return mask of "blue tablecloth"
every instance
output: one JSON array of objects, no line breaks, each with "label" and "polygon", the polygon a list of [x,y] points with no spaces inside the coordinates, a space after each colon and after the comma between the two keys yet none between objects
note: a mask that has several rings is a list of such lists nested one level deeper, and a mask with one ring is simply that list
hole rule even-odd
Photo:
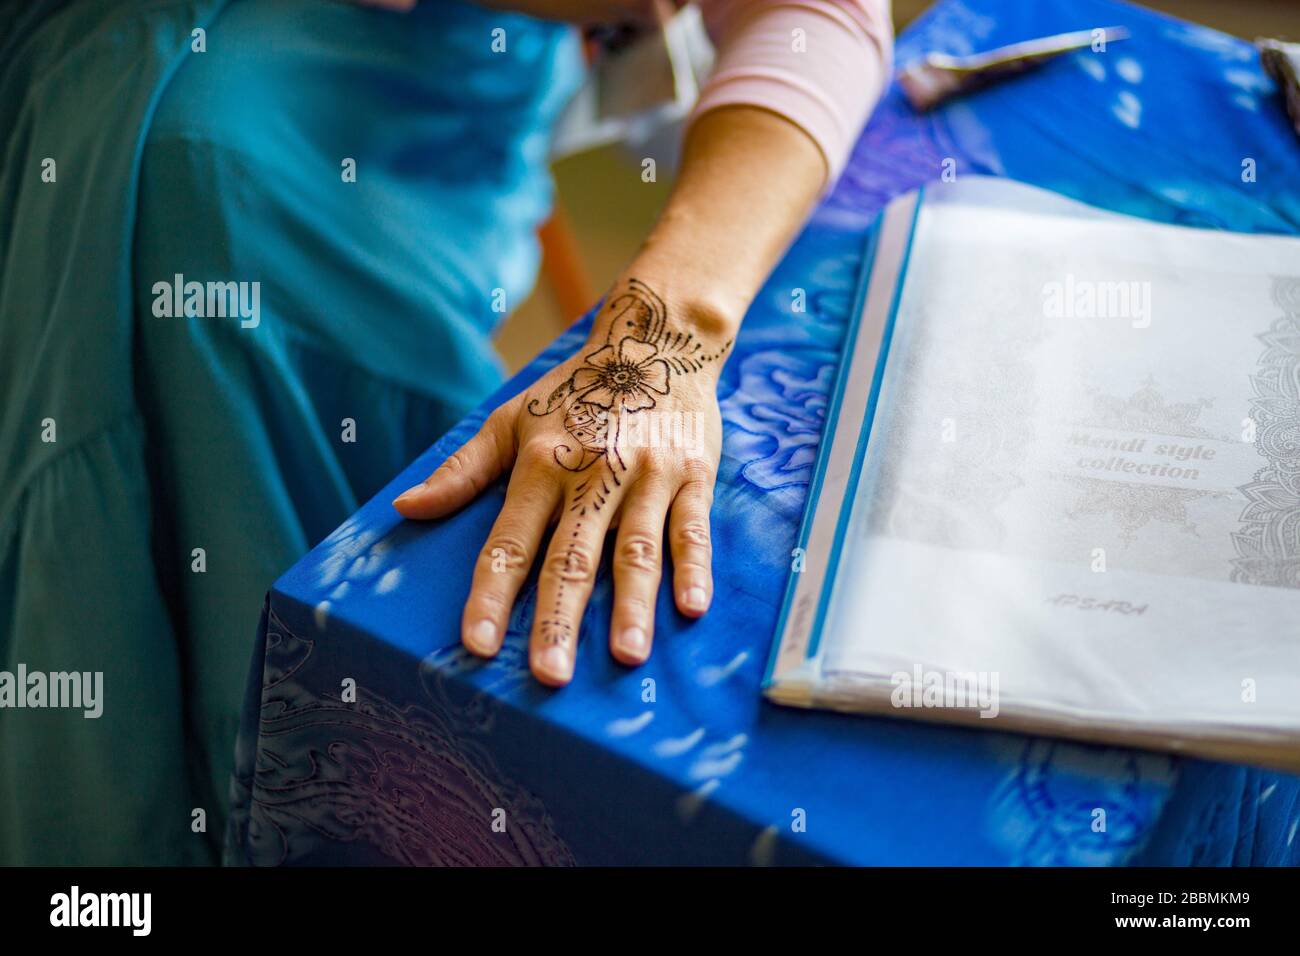
[{"label": "blue tablecloth", "polygon": [[[278,581],[268,599],[241,734],[227,851],[232,863],[555,863],[1294,864],[1299,860],[1300,778],[1264,770],[966,729],[784,709],[762,701],[759,686],[812,468],[865,233],[884,201],[940,175],[947,158],[958,171],[1015,177],[1104,207],[1174,222],[1247,231],[1300,232],[1300,147],[1249,44],[1108,0],[951,0],[937,5],[899,39],[900,63],[932,48],[960,54],[1054,31],[1123,24],[1133,39],[1055,61],[1041,70],[920,118],[891,89],[859,143],[849,169],[751,308],[720,387],[726,444],[714,513],[717,561],[714,609],[696,624],[677,616],[667,592],[660,597],[654,658],[636,671],[614,664],[606,650],[611,581],[603,571],[587,614],[575,681],[559,693],[539,687],[524,670],[536,577],[524,590],[500,658],[487,664],[468,658],[458,646],[458,622],[475,555],[503,499],[503,484],[451,519],[434,525],[402,522],[388,503],[468,437],[499,398],[521,389],[580,344],[582,325],[568,333]],[[792,289],[807,290],[808,311],[791,313]]]}]

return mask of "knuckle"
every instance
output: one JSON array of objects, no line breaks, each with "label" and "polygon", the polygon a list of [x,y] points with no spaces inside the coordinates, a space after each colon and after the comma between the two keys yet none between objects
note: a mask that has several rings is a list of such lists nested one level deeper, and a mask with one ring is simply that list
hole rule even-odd
[{"label": "knuckle", "polygon": [[474,468],[471,460],[464,447],[453,452],[443,463],[435,474],[440,473],[445,477],[470,486],[476,494],[482,491],[484,483],[478,469]]},{"label": "knuckle", "polygon": [[498,533],[489,538],[480,555],[480,560],[488,565],[489,569],[496,572],[526,568],[531,563],[529,550],[520,539],[508,533]]},{"label": "knuckle", "polygon": [[618,597],[618,606],[625,615],[635,620],[651,620],[653,609],[652,603],[641,595],[623,595]]},{"label": "knuckle", "polygon": [[463,475],[468,468],[468,462],[463,447],[451,453],[444,461],[439,469],[450,475]]},{"label": "knuckle", "polygon": [[518,458],[520,463],[527,466],[545,469],[553,468],[556,464],[554,447],[550,444],[538,441],[530,441],[521,448]]},{"label": "knuckle", "polygon": [[659,546],[654,537],[644,533],[629,533],[619,543],[613,562],[615,571],[628,571],[652,573],[659,569],[660,563]]},{"label": "knuckle", "polygon": [[692,560],[679,561],[675,566],[675,580],[681,584],[692,585],[702,580],[707,581],[711,576],[710,564],[706,561]]},{"label": "knuckle", "polygon": [[671,491],[673,484],[667,470],[659,467],[640,468],[635,483],[634,492],[644,502],[648,503],[663,502],[665,507],[667,502],[671,501],[672,497]]},{"label": "knuckle", "polygon": [[696,518],[691,518],[677,526],[674,533],[674,541],[680,549],[697,549],[707,551],[711,548],[710,530],[707,522]]},{"label": "knuckle", "polygon": [[663,455],[653,450],[646,450],[640,457],[637,463],[642,482],[652,484],[665,480],[673,469],[665,459]]},{"label": "knuckle", "polygon": [[548,574],[565,582],[575,584],[589,584],[594,582],[595,568],[594,558],[586,548],[574,544],[564,550],[548,556],[545,569]]},{"label": "knuckle", "polygon": [[494,591],[478,589],[472,594],[467,605],[474,610],[475,617],[485,614],[492,616],[499,616],[512,609],[502,595]]},{"label": "knuckle", "polygon": [[689,488],[692,492],[701,491],[706,492],[710,498],[715,479],[713,467],[704,459],[692,456],[684,459],[680,465],[680,471],[683,487]]}]

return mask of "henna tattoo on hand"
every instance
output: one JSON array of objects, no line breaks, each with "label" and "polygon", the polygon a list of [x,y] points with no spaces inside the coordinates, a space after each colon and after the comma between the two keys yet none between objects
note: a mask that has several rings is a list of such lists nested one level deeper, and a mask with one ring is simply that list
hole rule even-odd
[{"label": "henna tattoo on hand", "polygon": [[[563,426],[573,442],[559,442],[552,453],[557,464],[571,472],[584,472],[600,461],[604,467],[587,475],[575,487],[567,509],[578,514],[570,539],[566,546],[565,564],[570,567],[577,561],[576,544],[588,508],[597,513],[607,502],[627,468],[619,449],[619,431],[623,416],[654,409],[660,399],[670,394],[674,377],[693,374],[724,357],[732,345],[730,340],[711,353],[691,333],[669,329],[665,302],[645,283],[631,278],[626,289],[608,301],[603,308],[613,314],[604,345],[584,356],[582,363],[543,400],[535,398],[527,403],[528,412],[539,417],[562,412]],[[574,635],[562,612],[566,582],[562,579],[557,586],[554,606],[541,623],[541,642],[546,645],[569,646]]]},{"label": "henna tattoo on hand", "polygon": [[730,340],[715,352],[707,352],[692,333],[669,329],[664,301],[643,282],[631,278],[627,287],[603,307],[614,314],[603,346],[584,356],[582,364],[544,400],[534,398],[526,405],[530,413],[540,417],[563,411],[563,424],[574,444],[559,443],[553,452],[557,464],[569,471],[580,472],[603,460],[608,467],[608,475],[587,477],[575,490],[575,502],[584,506],[589,495],[597,511],[607,498],[626,467],[619,452],[617,431],[622,416],[655,408],[659,399],[670,394],[673,377],[692,374],[725,356],[731,345]]}]

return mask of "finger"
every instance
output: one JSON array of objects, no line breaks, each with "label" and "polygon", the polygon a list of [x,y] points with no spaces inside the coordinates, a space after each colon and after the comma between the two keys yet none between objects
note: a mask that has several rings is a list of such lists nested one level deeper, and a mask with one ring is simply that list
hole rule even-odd
[{"label": "finger", "polygon": [[405,491],[393,501],[393,505],[403,517],[414,519],[432,519],[442,517],[468,503],[512,464],[515,456],[514,437],[504,414],[493,413],[475,436],[453,453],[423,482]]},{"label": "finger", "polygon": [[620,662],[629,665],[639,665],[649,657],[653,639],[654,613],[663,564],[662,546],[665,521],[672,496],[665,483],[645,477],[628,492],[620,511],[620,523],[612,559],[615,595],[610,634],[611,653]]},{"label": "finger", "polygon": [[712,599],[713,585],[711,570],[712,550],[709,515],[712,502],[715,477],[713,471],[701,462],[688,467],[687,477],[679,489],[672,503],[668,526],[670,548],[674,566],[674,593],[678,609],[687,616],[698,617],[705,613]]},{"label": "finger", "polygon": [[533,564],[559,495],[558,484],[546,472],[520,467],[512,476],[504,504],[476,561],[471,587],[462,616],[462,642],[468,650],[480,656],[493,657],[502,645],[515,599]]},{"label": "finger", "polygon": [[[599,504],[593,487],[579,483],[578,488],[586,488],[585,494],[571,495],[548,548],[538,583],[538,598],[530,644],[530,656],[533,673],[541,682],[553,686],[562,686],[572,679],[581,619],[592,590],[610,516],[619,504],[614,498],[618,488],[604,488]],[[581,480],[599,483],[603,479],[593,476]]]}]

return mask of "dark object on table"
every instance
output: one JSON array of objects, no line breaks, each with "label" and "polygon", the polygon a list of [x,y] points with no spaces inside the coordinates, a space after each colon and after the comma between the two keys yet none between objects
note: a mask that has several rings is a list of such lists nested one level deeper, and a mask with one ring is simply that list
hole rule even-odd
[{"label": "dark object on table", "polygon": [[898,79],[908,100],[915,109],[921,112],[928,111],[954,95],[978,88],[1004,77],[1021,73],[1063,53],[1092,47],[1128,37],[1128,30],[1122,27],[1109,27],[1092,30],[1083,30],[1024,41],[970,56],[956,56],[931,52],[923,60],[906,65],[899,73]]},{"label": "dark object on table", "polygon": [[1262,38],[1255,41],[1260,53],[1261,62],[1266,71],[1278,84],[1282,91],[1288,112],[1298,136],[1300,136],[1300,43],[1290,43],[1274,39]]}]

